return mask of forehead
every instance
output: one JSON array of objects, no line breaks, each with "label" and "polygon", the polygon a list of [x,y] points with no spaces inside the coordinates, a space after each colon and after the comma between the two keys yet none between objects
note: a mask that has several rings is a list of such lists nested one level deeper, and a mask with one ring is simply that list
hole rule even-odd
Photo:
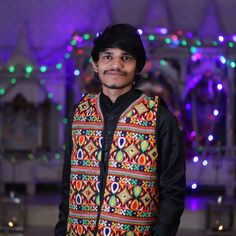
[{"label": "forehead", "polygon": [[104,53],[107,54],[120,55],[128,55],[132,56],[131,53],[130,53],[119,48],[106,48],[105,50],[100,53]]}]

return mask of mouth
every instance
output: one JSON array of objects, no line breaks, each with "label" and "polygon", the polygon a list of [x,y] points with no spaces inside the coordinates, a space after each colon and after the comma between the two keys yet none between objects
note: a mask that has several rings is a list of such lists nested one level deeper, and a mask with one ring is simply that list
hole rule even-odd
[{"label": "mouth", "polygon": [[127,74],[125,72],[110,70],[108,71],[104,71],[104,74],[109,75],[120,76],[124,76]]}]

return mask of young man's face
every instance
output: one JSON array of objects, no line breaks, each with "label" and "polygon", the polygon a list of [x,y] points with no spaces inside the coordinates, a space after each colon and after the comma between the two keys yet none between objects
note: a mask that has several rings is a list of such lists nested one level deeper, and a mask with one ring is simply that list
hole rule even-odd
[{"label": "young man's face", "polygon": [[122,90],[126,88],[132,87],[133,80],[136,73],[136,59],[130,54],[118,48],[107,48],[104,52],[99,53],[99,59],[97,63],[93,63],[93,67],[95,72],[98,73],[99,78],[102,84],[103,89],[118,89]]}]

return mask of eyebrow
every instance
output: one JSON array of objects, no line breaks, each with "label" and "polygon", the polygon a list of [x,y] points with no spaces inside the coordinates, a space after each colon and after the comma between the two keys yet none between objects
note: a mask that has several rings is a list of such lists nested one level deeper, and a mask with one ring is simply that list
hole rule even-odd
[{"label": "eyebrow", "polygon": [[[125,51],[120,54],[123,56],[132,56],[133,58],[133,55],[131,53],[127,52],[125,52]],[[110,49],[106,49],[105,51],[101,52],[102,53],[111,55],[115,53],[112,52],[108,50]]]}]

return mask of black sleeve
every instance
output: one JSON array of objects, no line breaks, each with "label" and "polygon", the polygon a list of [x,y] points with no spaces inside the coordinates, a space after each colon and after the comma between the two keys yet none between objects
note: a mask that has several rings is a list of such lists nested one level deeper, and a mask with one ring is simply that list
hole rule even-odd
[{"label": "black sleeve", "polygon": [[[66,133],[66,147],[63,168],[62,182],[61,189],[61,201],[59,207],[59,219],[55,227],[54,234],[56,236],[65,236],[67,231],[67,220],[69,212],[69,199],[70,179],[71,159],[71,152],[73,144],[72,141],[72,123],[73,115],[71,115],[69,119],[69,120]],[[73,108],[73,113],[71,114],[74,114],[74,110]]]},{"label": "black sleeve", "polygon": [[182,214],[184,209],[185,193],[186,182],[185,171],[185,158],[183,152],[183,148],[182,135],[179,129],[178,125],[177,120],[171,112],[165,106],[159,105],[157,124],[157,142],[159,154],[158,170],[159,172],[159,215],[158,220],[154,228],[154,236],[175,236],[179,226],[180,220]]}]

